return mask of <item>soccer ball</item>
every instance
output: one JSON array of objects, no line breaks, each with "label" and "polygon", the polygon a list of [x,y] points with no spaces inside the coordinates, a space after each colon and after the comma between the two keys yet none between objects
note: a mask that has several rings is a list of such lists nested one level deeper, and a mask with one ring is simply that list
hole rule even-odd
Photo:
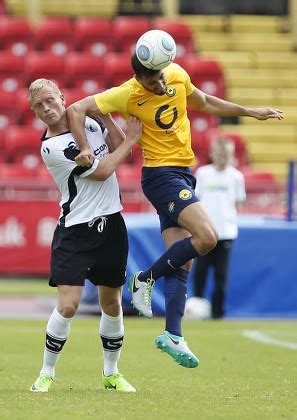
[{"label": "soccer ball", "polygon": [[195,320],[200,320],[207,319],[211,317],[211,306],[210,302],[206,299],[197,297],[191,297],[186,300],[184,315],[184,319]]},{"label": "soccer ball", "polygon": [[174,40],[171,35],[164,31],[160,30],[151,30],[144,33],[138,40],[136,44],[136,55],[139,61],[146,67],[153,70],[159,70],[164,68],[170,64],[174,59],[176,55],[176,44]]}]

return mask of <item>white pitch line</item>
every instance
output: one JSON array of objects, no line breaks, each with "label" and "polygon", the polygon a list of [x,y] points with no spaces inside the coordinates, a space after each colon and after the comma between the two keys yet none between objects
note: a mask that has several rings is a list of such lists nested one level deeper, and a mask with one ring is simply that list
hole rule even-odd
[{"label": "white pitch line", "polygon": [[286,348],[294,350],[297,350],[297,343],[284,341],[276,339],[264,334],[259,331],[255,330],[243,330],[242,335],[255,341],[261,343],[270,345],[274,345],[280,347]]}]

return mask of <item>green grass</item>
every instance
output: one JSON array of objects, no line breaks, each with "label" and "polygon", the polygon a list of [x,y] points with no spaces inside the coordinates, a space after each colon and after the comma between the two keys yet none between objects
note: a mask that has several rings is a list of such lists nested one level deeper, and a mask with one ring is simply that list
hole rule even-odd
[{"label": "green grass", "polygon": [[0,297],[3,296],[56,296],[56,288],[49,287],[48,283],[48,279],[37,279],[33,280],[24,278],[20,279],[11,278],[11,279],[4,278],[0,280]]},{"label": "green grass", "polygon": [[119,368],[125,376],[137,389],[137,394],[120,394],[113,391],[105,391],[101,387],[102,351],[98,336],[98,318],[78,318],[73,322],[70,339],[65,346],[57,368],[56,380],[48,394],[37,394],[27,391],[39,372],[43,349],[46,320],[0,320],[0,420],[75,419],[170,419],[174,420],[193,419],[237,419],[297,419],[297,351],[270,345],[259,344],[241,335],[243,329],[255,329],[276,339],[297,343],[296,323],[292,322],[188,321],[184,323],[184,333],[191,349],[199,355],[202,364],[196,369],[181,368],[167,355],[155,349],[154,339],[164,327],[164,320],[160,318],[150,320],[129,317],[125,319],[126,335]]}]

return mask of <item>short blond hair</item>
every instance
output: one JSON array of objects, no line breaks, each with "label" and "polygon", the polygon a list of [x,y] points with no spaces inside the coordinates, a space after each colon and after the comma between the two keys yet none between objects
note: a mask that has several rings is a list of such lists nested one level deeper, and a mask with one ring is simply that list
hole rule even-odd
[{"label": "short blond hair", "polygon": [[38,79],[37,79],[30,84],[28,91],[28,100],[31,104],[32,103],[34,95],[42,89],[44,88],[48,88],[52,89],[53,92],[58,94],[61,95],[60,89],[56,83],[50,80],[42,78]]},{"label": "short blond hair", "polygon": [[223,138],[219,138],[212,142],[212,150],[217,149],[223,150],[227,152],[231,155],[233,155],[235,151],[235,145],[232,139],[228,138],[229,137],[225,137]]}]

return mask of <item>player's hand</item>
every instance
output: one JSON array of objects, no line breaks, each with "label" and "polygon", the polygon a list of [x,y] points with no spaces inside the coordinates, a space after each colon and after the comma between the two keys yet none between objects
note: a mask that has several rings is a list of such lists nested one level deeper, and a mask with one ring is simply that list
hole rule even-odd
[{"label": "player's hand", "polygon": [[76,164],[79,166],[89,166],[93,164],[94,158],[94,154],[92,149],[88,148],[88,149],[81,150],[80,152],[75,159]]},{"label": "player's hand", "polygon": [[276,119],[280,120],[284,118],[283,111],[278,109],[266,107],[264,108],[254,108],[253,113],[255,118],[259,120]]},{"label": "player's hand", "polygon": [[130,118],[129,116],[126,132],[126,138],[130,143],[134,144],[138,143],[141,138],[143,129],[143,126],[141,122],[136,117],[132,116]]}]

